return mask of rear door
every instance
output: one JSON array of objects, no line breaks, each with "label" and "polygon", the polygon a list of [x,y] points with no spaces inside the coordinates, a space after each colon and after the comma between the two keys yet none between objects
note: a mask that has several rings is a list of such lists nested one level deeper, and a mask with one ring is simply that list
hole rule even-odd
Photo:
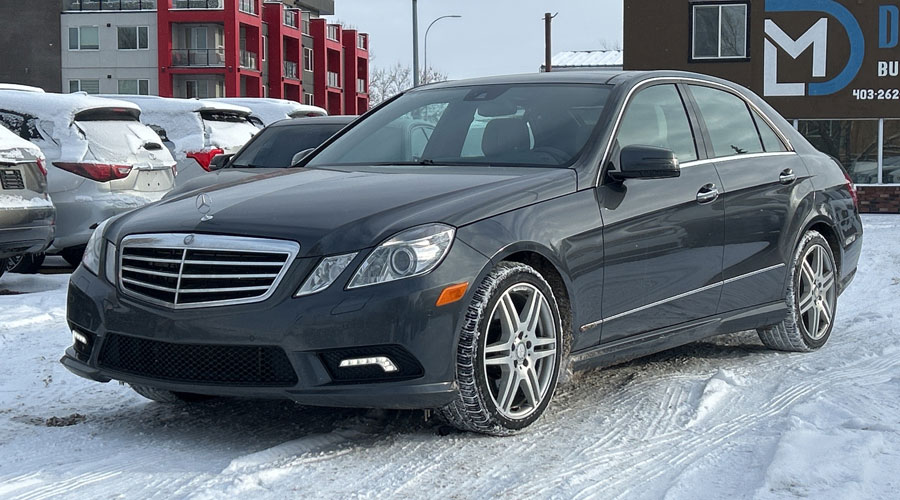
[{"label": "rear door", "polygon": [[613,342],[635,334],[686,322],[715,314],[720,291],[724,234],[724,205],[715,192],[720,182],[713,163],[703,160],[703,146],[698,147],[697,125],[687,113],[684,98],[676,84],[659,84],[639,90],[628,103],[618,130],[611,168],[616,168],[620,149],[630,145],[642,145],[663,147],[674,151],[682,166],[680,177],[663,179],[630,179],[617,183],[606,177],[598,188],[598,198],[604,224],[604,269],[602,343]]},{"label": "rear door", "polygon": [[697,108],[708,146],[708,156],[714,159],[722,184],[722,195],[725,205],[725,240],[722,295],[718,311],[725,312],[781,300],[787,271],[783,256],[791,253],[796,231],[789,227],[799,203],[812,188],[805,165],[759,111],[741,96],[724,88],[699,85],[689,85],[689,91]]}]

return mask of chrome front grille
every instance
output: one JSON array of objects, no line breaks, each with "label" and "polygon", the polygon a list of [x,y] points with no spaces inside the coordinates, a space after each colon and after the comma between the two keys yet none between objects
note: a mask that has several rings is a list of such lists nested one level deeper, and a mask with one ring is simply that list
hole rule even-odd
[{"label": "chrome front grille", "polygon": [[118,276],[120,287],[128,294],[150,302],[178,309],[239,304],[262,301],[272,295],[299,251],[299,244],[288,241],[201,234],[152,234],[128,236],[123,240],[119,251]]}]

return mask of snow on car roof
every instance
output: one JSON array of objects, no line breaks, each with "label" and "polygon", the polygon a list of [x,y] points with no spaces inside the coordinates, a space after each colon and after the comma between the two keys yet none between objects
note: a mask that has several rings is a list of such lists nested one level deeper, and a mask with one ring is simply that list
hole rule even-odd
[{"label": "snow on car roof", "polygon": [[326,110],[320,107],[302,104],[298,102],[289,100],[269,98],[215,98],[209,100],[221,103],[244,106],[252,110],[253,115],[257,117],[266,125],[283,119],[306,116],[312,114],[318,116],[325,116],[328,114]]},{"label": "snow on car roof", "polygon": [[35,156],[41,156],[41,151],[36,145],[22,138],[0,125],[0,161],[14,161],[23,159],[22,150],[26,151]]},{"label": "snow on car roof", "polygon": [[42,88],[38,87],[17,84],[5,83],[0,83],[0,90],[12,90],[28,92],[42,93],[46,92]]},{"label": "snow on car roof", "polygon": [[108,95],[103,97],[125,100],[132,103],[140,107],[146,112],[163,113],[178,113],[208,111],[216,111],[231,112],[246,115],[251,115],[251,110],[247,107],[230,104],[204,99],[195,99],[169,98],[154,96],[124,95]]},{"label": "snow on car roof", "polygon": [[60,94],[54,93],[22,92],[22,91],[0,89],[0,109],[16,112],[33,116],[42,120],[50,120],[68,127],[78,113],[89,110],[116,108],[123,108],[140,112],[140,108],[136,105],[128,102],[93,96],[83,93]]}]

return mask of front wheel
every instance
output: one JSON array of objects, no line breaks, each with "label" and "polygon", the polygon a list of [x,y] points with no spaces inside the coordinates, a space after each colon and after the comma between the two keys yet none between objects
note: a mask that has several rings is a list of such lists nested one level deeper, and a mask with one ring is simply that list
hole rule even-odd
[{"label": "front wheel", "polygon": [[759,337],[767,347],[778,350],[800,352],[812,351],[824,345],[828,339],[833,328],[838,290],[837,282],[838,270],[833,253],[826,239],[817,231],[811,230],[806,233],[798,246],[792,264],[790,281],[785,299],[790,312],[789,316],[779,324],[757,330]]},{"label": "front wheel", "polygon": [[7,271],[12,273],[29,274],[36,274],[41,268],[45,259],[45,253],[40,253],[38,254],[30,254],[20,255],[14,258],[10,258],[6,267]]},{"label": "front wheel", "polygon": [[558,305],[551,288],[538,271],[527,265],[511,262],[502,262],[485,278],[476,291],[468,310],[457,350],[457,378],[459,390],[456,400],[439,410],[440,415],[450,424],[462,430],[495,435],[511,435],[536,421],[548,406],[557,384],[565,346]]}]

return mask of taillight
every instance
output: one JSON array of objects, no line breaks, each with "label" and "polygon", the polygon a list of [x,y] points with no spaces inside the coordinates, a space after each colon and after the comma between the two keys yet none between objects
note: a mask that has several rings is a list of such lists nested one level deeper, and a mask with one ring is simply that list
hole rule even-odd
[{"label": "taillight", "polygon": [[132,170],[132,166],[128,165],[118,165],[106,164],[88,163],[54,162],[53,165],[59,168],[89,179],[99,182],[105,182],[124,178],[128,176]]},{"label": "taillight", "polygon": [[46,168],[43,158],[37,158],[37,159],[36,163],[40,171],[43,175],[46,178],[48,174],[48,170]]},{"label": "taillight", "polygon": [[197,161],[200,166],[206,171],[210,171],[210,166],[212,159],[216,156],[225,153],[222,149],[215,148],[205,152],[201,152],[187,153],[186,156],[193,159]]},{"label": "taillight", "polygon": [[852,181],[851,177],[846,171],[842,169],[842,171],[847,182],[847,186],[851,195],[854,205],[858,209],[859,207],[859,202],[858,193],[855,186]]}]

